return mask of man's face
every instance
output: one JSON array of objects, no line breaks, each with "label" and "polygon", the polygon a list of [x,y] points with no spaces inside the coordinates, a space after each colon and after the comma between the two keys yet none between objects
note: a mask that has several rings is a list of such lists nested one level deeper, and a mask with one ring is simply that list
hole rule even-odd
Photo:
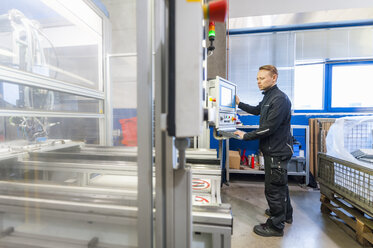
[{"label": "man's face", "polygon": [[276,84],[277,76],[276,74],[271,75],[271,72],[266,70],[259,70],[257,76],[257,80],[258,86],[261,91],[265,91],[267,90]]}]

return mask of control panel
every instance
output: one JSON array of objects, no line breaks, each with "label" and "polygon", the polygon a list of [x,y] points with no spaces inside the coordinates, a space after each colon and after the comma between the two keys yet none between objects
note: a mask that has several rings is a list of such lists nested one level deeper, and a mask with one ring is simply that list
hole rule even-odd
[{"label": "control panel", "polygon": [[236,84],[217,76],[216,78],[208,81],[209,108],[213,110],[215,116],[214,121],[210,123],[215,126],[216,130],[223,130],[235,129],[236,120],[237,116],[236,111],[236,105],[235,101],[236,93]]},{"label": "control panel", "polygon": [[219,115],[220,115],[219,122],[219,126],[221,127],[235,125],[236,118],[236,114],[234,113],[228,113],[220,112]]}]

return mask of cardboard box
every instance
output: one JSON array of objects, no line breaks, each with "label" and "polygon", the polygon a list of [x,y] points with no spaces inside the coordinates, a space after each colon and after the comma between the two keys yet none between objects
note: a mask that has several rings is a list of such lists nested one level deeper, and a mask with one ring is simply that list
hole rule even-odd
[{"label": "cardboard box", "polygon": [[229,168],[232,169],[240,169],[240,163],[241,157],[239,152],[237,151],[229,151]]}]

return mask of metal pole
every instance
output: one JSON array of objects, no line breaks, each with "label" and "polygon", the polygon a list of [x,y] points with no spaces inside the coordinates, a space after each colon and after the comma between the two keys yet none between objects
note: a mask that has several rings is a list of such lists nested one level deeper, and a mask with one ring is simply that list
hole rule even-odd
[{"label": "metal pole", "polygon": [[[105,101],[104,106],[105,118],[105,122],[103,126],[104,126],[106,131],[104,135],[102,135],[101,127],[100,129],[100,133],[103,137],[105,140],[104,144],[108,146],[114,145],[113,144],[113,114],[112,93],[112,85],[110,69],[111,68],[110,61],[110,57],[107,56],[105,60],[106,70],[106,82],[104,92],[105,90]],[[100,141],[102,141],[101,137],[100,136]]]},{"label": "metal pole", "polygon": [[153,169],[152,148],[153,144],[152,125],[153,120],[152,109],[152,25],[152,6],[150,0],[140,0],[135,3],[137,3],[136,17],[137,25],[137,98],[138,123],[137,126],[138,131],[137,135],[138,139],[138,247],[145,248],[153,248],[153,196],[152,177]]},{"label": "metal pole", "polygon": [[173,185],[172,168],[170,173],[167,167],[167,158],[173,159],[171,153],[167,155],[167,147],[172,147],[172,139],[166,136],[165,127],[162,127],[162,114],[164,119],[167,111],[166,90],[167,85],[166,62],[166,46],[167,48],[166,39],[166,8],[164,0],[155,0],[154,23],[154,46],[155,54],[154,61],[155,107],[155,145],[156,187],[156,196],[155,229],[155,239],[156,247],[173,247],[173,240],[168,237],[173,237],[173,229],[168,224],[168,218],[173,219],[172,206],[169,205],[167,196],[169,191],[167,189],[169,184]]},{"label": "metal pole", "polygon": [[225,143],[226,145],[225,149],[226,148],[225,164],[226,174],[226,181],[228,184],[230,180],[229,169],[229,165],[230,167],[229,162],[229,139],[226,139]]}]

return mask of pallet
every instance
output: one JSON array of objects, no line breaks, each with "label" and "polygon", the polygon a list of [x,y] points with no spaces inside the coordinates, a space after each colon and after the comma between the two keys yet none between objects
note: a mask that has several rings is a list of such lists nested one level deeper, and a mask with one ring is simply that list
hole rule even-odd
[{"label": "pallet", "polygon": [[[339,197],[329,194],[328,197],[322,193],[320,197],[321,205],[321,212],[329,215],[335,220],[337,220],[337,224],[341,227],[349,234],[359,242],[362,246],[367,247],[372,247],[373,243],[373,219],[367,215],[364,214],[364,212],[356,208],[348,202]],[[339,221],[342,220],[343,222]]]}]

